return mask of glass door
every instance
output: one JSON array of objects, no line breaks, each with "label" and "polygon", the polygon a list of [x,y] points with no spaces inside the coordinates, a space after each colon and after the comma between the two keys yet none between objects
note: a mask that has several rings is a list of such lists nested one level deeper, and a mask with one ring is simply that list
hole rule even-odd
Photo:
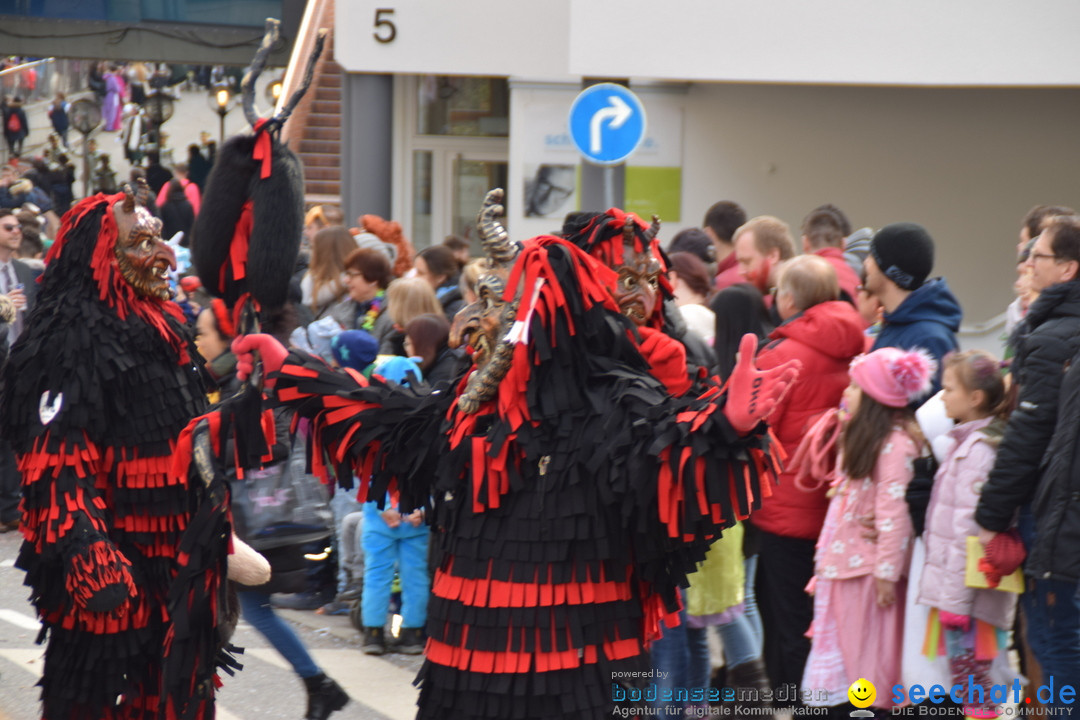
[{"label": "glass door", "polygon": [[481,252],[476,230],[476,217],[486,193],[493,188],[504,188],[507,192],[508,162],[504,159],[481,159],[459,155],[454,160],[451,180],[453,193],[453,212],[451,220],[451,233],[463,237],[471,242],[473,255],[478,256]]},{"label": "glass door", "polygon": [[394,185],[403,190],[395,204],[395,214],[400,217],[406,234],[418,250],[440,242],[448,235],[455,234],[472,241],[474,255],[480,252],[475,229],[475,219],[487,190],[507,185],[509,148],[508,85],[505,78],[469,78],[442,76],[407,76],[398,78],[395,84],[395,101],[398,126],[411,129],[399,141]]}]

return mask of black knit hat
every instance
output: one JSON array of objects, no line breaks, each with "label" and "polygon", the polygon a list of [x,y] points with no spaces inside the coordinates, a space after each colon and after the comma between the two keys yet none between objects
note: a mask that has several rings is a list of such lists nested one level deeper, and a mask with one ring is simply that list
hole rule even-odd
[{"label": "black knit hat", "polygon": [[716,263],[716,250],[711,238],[702,230],[698,228],[687,228],[676,234],[672,239],[667,249],[668,254],[679,252],[688,252],[700,258],[705,264]]},{"label": "black knit hat", "polygon": [[874,236],[870,245],[870,253],[884,275],[901,288],[907,290],[914,290],[921,286],[932,270],[933,266],[934,249],[933,240],[925,228],[918,224],[905,222],[890,224],[880,229]]}]

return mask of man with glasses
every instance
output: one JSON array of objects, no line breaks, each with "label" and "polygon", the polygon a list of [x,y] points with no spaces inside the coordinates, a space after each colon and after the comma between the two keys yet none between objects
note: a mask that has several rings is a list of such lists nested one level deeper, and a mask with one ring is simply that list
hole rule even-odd
[{"label": "man with glasses", "polygon": [[[994,465],[982,490],[975,518],[982,529],[980,539],[987,545],[1013,525],[1015,518],[1027,555],[1024,571],[1030,584],[1019,600],[1025,617],[1026,639],[1042,668],[1044,686],[1052,675],[1056,688],[1080,678],[1080,609],[1076,600],[1080,573],[1080,477],[1074,468],[1080,422],[1080,367],[1076,361],[1080,338],[1080,216],[1055,216],[1039,235],[1027,259],[1033,289],[1040,293],[1015,333],[1016,354],[1012,366],[1013,378],[1019,389],[1018,406],[1009,419]],[[1046,705],[1066,708],[1059,694]]]},{"label": "man with glasses", "polygon": [[[0,355],[6,358],[8,347],[15,342],[36,295],[36,279],[41,272],[14,257],[22,242],[21,227],[12,209],[0,209],[0,294],[6,295],[10,299],[16,310],[15,320],[0,331],[0,335],[7,335],[0,340],[6,347]],[[20,476],[16,467],[14,453],[6,439],[0,438],[0,534],[19,529]]]}]

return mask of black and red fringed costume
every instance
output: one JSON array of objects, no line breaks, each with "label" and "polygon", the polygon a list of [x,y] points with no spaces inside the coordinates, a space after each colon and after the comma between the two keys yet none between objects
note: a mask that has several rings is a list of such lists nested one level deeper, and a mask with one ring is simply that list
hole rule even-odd
[{"label": "black and red fringed costume", "polygon": [[396,488],[404,510],[431,504],[438,560],[428,609],[426,662],[421,672],[420,718],[578,720],[612,714],[614,689],[648,669],[647,645],[679,608],[677,589],[721,532],[755,508],[775,470],[763,424],[745,437],[736,433],[724,415],[725,392],[709,382],[677,398],[653,374],[641,350],[642,336],[612,297],[617,274],[570,243],[546,235],[524,243],[504,278],[501,295],[481,277],[479,301],[459,312],[454,328],[465,327],[476,362],[494,362],[493,342],[476,339],[486,321],[502,318],[495,341],[509,353],[506,375],[474,404],[463,403],[473,378],[462,379],[453,390],[427,393],[328,369],[316,360],[292,354],[275,378],[276,398],[315,420],[313,441],[344,469],[337,477],[356,475],[371,483],[360,492],[373,500]]},{"label": "black and red fringed costume", "polygon": [[[186,610],[169,613],[167,599],[178,568],[181,539],[200,503],[199,489],[170,471],[177,438],[187,422],[205,410],[205,393],[193,343],[178,306],[167,298],[165,275],[172,253],[160,246],[160,225],[143,211],[121,212],[125,194],[89,197],[66,214],[59,234],[48,256],[36,306],[12,352],[4,377],[4,433],[16,450],[23,479],[23,542],[18,559],[43,627],[39,642],[47,638],[42,685],[43,717],[47,720],[155,719],[167,717],[159,701],[164,663],[179,624],[187,623]],[[213,718],[212,667],[186,668],[191,690],[184,707],[173,706],[170,716]],[[142,291],[131,283],[121,255],[126,250],[141,258],[134,272],[148,284]],[[206,587],[218,581],[212,569],[201,576]],[[201,540],[205,546],[228,541],[217,535]]]}]

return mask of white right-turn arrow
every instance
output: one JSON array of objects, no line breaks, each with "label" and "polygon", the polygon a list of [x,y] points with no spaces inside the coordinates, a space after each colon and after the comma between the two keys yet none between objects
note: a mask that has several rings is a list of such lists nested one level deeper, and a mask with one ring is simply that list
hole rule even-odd
[{"label": "white right-turn arrow", "polygon": [[609,126],[613,129],[619,129],[631,116],[633,112],[630,106],[618,95],[611,95],[609,99],[609,105],[595,112],[590,122],[590,153],[599,154],[602,146],[601,137],[602,124],[606,121],[610,121]]}]

